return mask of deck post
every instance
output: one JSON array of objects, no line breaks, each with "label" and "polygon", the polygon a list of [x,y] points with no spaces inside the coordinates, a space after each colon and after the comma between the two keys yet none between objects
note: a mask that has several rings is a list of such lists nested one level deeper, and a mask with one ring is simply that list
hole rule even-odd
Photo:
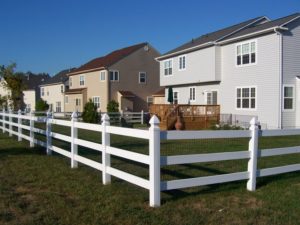
[{"label": "deck post", "polygon": [[102,164],[103,168],[102,173],[102,181],[104,185],[112,183],[111,182],[111,175],[107,173],[107,167],[110,167],[111,163],[111,159],[110,154],[109,154],[106,152],[107,146],[110,146],[110,133],[108,133],[106,129],[110,124],[109,119],[110,119],[106,112],[102,117],[102,144],[103,148],[102,153]]},{"label": "deck post", "polygon": [[2,116],[2,125],[3,133],[5,133],[5,132],[6,124],[5,126],[6,122],[6,118],[5,113],[6,113],[4,107],[2,113],[3,113]]},{"label": "deck post", "polygon": [[78,137],[78,129],[75,125],[75,121],[76,123],[78,120],[78,114],[77,112],[73,112],[71,118],[72,118],[71,121],[71,168],[78,168],[78,163],[74,158],[74,156],[78,154],[78,146],[79,145],[75,144],[75,139],[79,138]]},{"label": "deck post", "polygon": [[51,136],[52,128],[51,126],[52,124],[50,120],[51,119],[53,118],[53,115],[50,110],[48,112],[47,110],[46,117],[46,149],[47,155],[52,155],[52,149],[51,151],[52,144],[52,140]]},{"label": "deck post", "polygon": [[22,113],[20,109],[18,111],[18,141],[22,141],[22,136],[21,138],[22,134],[22,127],[21,129],[22,122],[22,118],[21,117]]},{"label": "deck post", "polygon": [[258,143],[259,131],[258,126],[259,124],[256,117],[253,117],[250,123],[251,138],[249,142],[249,148],[250,158],[248,162],[248,167],[249,179],[247,183],[247,190],[251,191],[255,191],[256,189],[256,185],[257,167],[258,147]]},{"label": "deck post", "polygon": [[144,111],[142,109],[141,114],[141,124],[144,124]]},{"label": "deck post", "polygon": [[33,131],[34,127],[34,111],[31,111],[30,114],[30,147],[34,147],[34,129]]},{"label": "deck post", "polygon": [[11,138],[12,134],[12,113],[13,113],[11,108],[10,110],[9,108],[9,135]]},{"label": "deck post", "polygon": [[151,119],[149,123],[150,123],[149,134],[149,155],[150,159],[149,170],[150,183],[149,192],[150,206],[153,207],[159,207],[161,203],[160,188],[160,131],[159,124],[160,122],[158,118],[154,115]]}]

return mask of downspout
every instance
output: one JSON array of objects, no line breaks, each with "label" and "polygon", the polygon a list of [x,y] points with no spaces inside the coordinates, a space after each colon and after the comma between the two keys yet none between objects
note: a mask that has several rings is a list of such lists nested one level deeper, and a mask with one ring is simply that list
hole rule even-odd
[{"label": "downspout", "polygon": [[282,82],[283,84],[283,67],[282,46],[282,42],[283,36],[282,38],[282,33],[280,33],[275,27],[274,29],[274,33],[275,31],[278,36],[279,34],[279,101],[278,118],[278,128],[281,129],[282,129],[282,118],[283,100],[283,87]]}]

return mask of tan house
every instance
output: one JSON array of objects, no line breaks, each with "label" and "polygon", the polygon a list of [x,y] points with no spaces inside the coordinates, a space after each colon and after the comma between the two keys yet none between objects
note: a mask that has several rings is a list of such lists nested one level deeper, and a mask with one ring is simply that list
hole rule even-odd
[{"label": "tan house", "polygon": [[75,69],[68,69],[66,70],[60,71],[59,73],[52,77],[40,86],[40,95],[43,100],[47,102],[51,111],[59,113],[60,112],[65,112],[65,91],[68,90],[69,85],[68,78],[67,74],[73,70]]},{"label": "tan house", "polygon": [[155,58],[161,54],[157,50],[147,43],[142,43],[114,51],[105,56],[94,59],[68,74],[69,78],[69,89],[65,94],[65,111],[77,111],[82,112],[86,102],[91,99],[98,108],[98,111],[106,111],[107,104],[111,100],[118,101],[120,110],[133,111],[148,110],[147,97],[151,96],[153,92],[159,88],[159,65]]},{"label": "tan house", "polygon": [[4,98],[7,99],[6,103],[4,102],[3,101],[3,105],[0,106],[1,110],[4,106],[5,107],[11,103],[9,100],[9,99],[11,95],[11,90],[7,89],[5,85],[6,83],[5,79],[0,77],[0,98]]}]

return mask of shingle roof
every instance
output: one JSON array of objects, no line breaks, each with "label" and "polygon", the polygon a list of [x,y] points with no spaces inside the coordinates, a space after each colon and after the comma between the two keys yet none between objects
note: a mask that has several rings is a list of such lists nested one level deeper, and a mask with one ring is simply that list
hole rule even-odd
[{"label": "shingle roof", "polygon": [[[300,13],[296,13],[291,15],[274,20],[269,21],[266,17],[262,16],[232,26],[210,33],[201,36],[166,53],[157,59],[166,57],[170,54],[175,54],[180,51],[188,50],[189,49],[200,45],[209,44],[213,45],[215,42],[219,43],[223,41],[229,40],[233,38],[238,38],[249,34],[249,35],[256,32],[263,31],[270,28],[283,26],[287,23],[296,18],[300,16]],[[258,22],[264,20],[263,24]]]},{"label": "shingle roof", "polygon": [[69,69],[63,70],[58,73],[49,79],[45,82],[40,85],[49,85],[59,83],[64,83],[68,78],[67,74],[75,70],[75,68],[73,68]]},{"label": "shingle roof", "polygon": [[47,74],[42,74],[36,75],[29,72],[30,73],[26,73],[23,77],[22,75],[22,81],[25,86],[25,89],[28,90],[32,90],[38,88],[39,86],[40,85],[46,82],[48,81],[46,80],[50,79],[50,76]]},{"label": "shingle roof", "polygon": [[76,89],[70,89],[65,92],[67,94],[80,94],[88,88],[78,88]]},{"label": "shingle roof", "polygon": [[256,32],[271,28],[279,26],[277,27],[279,27],[284,25],[290,21],[300,16],[300,13],[297,13],[284,17],[274,20],[255,26],[244,29],[226,38],[223,39],[226,40],[238,37]]},{"label": "shingle roof", "polygon": [[184,44],[164,54],[165,55],[177,52],[185,49],[194,47],[206,43],[215,41],[236,31],[257,21],[259,21],[267,18],[263,17],[259,17],[248,20],[243,22],[226,28],[213,32],[203,35]]},{"label": "shingle roof", "polygon": [[151,95],[154,96],[165,96],[165,89],[160,89],[160,90],[156,92],[153,94]]},{"label": "shingle roof", "polygon": [[141,43],[136,45],[135,45],[124,48],[114,51],[110,53],[105,56],[97,58],[94,59],[85,64],[68,74],[69,75],[77,74],[86,71],[100,70],[99,69],[108,67],[112,65],[139,49],[149,44],[147,43]]},{"label": "shingle roof", "polygon": [[132,92],[128,91],[117,91],[124,97],[135,97],[135,96]]}]

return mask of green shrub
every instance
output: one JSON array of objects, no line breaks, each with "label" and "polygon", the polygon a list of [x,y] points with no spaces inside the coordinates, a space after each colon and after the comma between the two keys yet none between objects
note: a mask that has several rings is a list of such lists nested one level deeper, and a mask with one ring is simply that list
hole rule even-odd
[{"label": "green shrub", "polygon": [[99,123],[99,115],[97,111],[97,108],[94,104],[90,98],[89,101],[85,104],[83,113],[82,114],[82,118],[84,122],[89,123]]},{"label": "green shrub", "polygon": [[49,104],[48,106],[47,102],[42,99],[39,99],[36,103],[36,111],[47,111],[49,108]]},{"label": "green shrub", "polygon": [[107,105],[107,112],[119,112],[119,103],[113,100],[111,100]]}]

